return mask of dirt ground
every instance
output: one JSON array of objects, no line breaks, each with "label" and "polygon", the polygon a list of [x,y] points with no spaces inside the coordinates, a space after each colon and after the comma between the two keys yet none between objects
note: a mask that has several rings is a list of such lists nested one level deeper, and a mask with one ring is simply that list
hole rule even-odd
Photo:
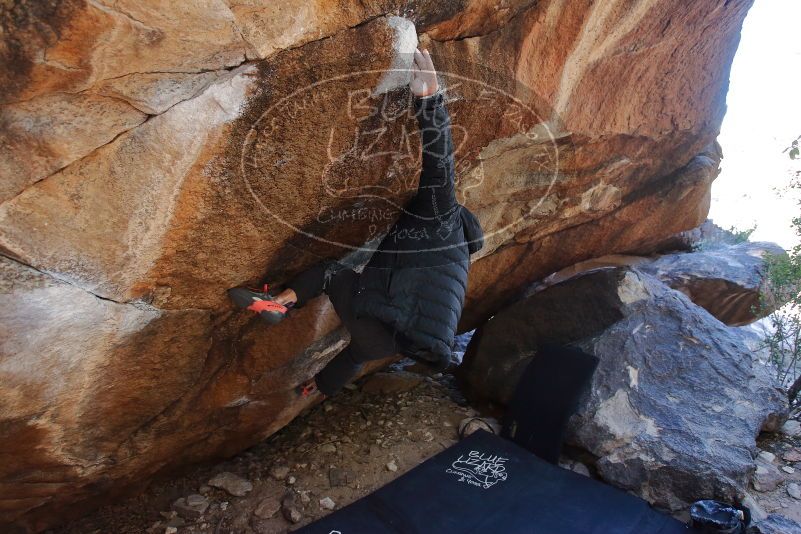
[{"label": "dirt ground", "polygon": [[[143,493],[102,509],[89,516],[50,533],[56,534],[127,533],[276,533],[292,531],[352,502],[379,488],[457,441],[457,428],[462,420],[479,414],[465,402],[450,375],[428,375],[409,372],[411,361],[405,360],[380,373],[366,377],[335,396],[311,408],[270,438],[226,461],[212,466],[197,467],[185,476],[153,482]],[[767,513],[777,512],[801,522],[801,502],[788,495],[787,484],[801,481],[801,460],[800,439],[776,434],[760,441],[760,448],[775,454],[772,463],[783,479],[772,491],[751,491],[759,504]],[[580,457],[568,451],[572,458],[564,457],[562,465],[592,477],[594,468],[576,460],[589,462],[586,453]],[[222,473],[227,473],[220,482],[212,480]],[[786,465],[793,473],[782,470]]]},{"label": "dirt ground", "polygon": [[[186,476],[153,482],[145,492],[118,504],[106,507],[55,532],[62,534],[169,532],[192,533],[273,533],[290,531],[330,513],[331,502],[338,509],[370,493],[457,441],[457,427],[463,419],[476,414],[459,393],[449,375],[428,376],[402,371],[403,366],[411,364],[409,360],[391,367],[388,371],[369,376],[305,412],[280,431],[261,443],[220,464],[198,468]],[[207,484],[214,476],[225,472],[232,473],[252,484],[252,489],[241,498]],[[209,506],[201,513],[190,510],[177,514],[172,505],[176,500],[194,494],[204,497]],[[200,497],[194,497],[198,510],[205,506]]]},{"label": "dirt ground", "polygon": [[774,489],[766,491],[758,491],[752,487],[751,493],[765,512],[781,514],[801,524],[801,499],[792,497],[788,489],[792,483],[801,486],[801,436],[791,437],[780,433],[763,435],[758,441],[758,446],[761,451],[766,451],[775,457],[769,462],[779,474],[774,479],[779,482]]}]

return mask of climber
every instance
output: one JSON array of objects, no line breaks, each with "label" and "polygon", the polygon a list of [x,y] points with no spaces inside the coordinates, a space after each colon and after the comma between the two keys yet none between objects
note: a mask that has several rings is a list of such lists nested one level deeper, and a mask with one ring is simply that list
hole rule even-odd
[{"label": "climber", "polygon": [[456,328],[463,306],[471,255],[483,247],[483,233],[477,218],[455,198],[454,161],[450,119],[429,51],[416,49],[409,88],[413,96],[413,105],[422,137],[423,157],[418,189],[360,274],[334,260],[325,260],[296,276],[276,295],[266,285],[262,292],[240,287],[228,290],[230,297],[237,306],[256,312],[268,323],[275,324],[284,318],[289,308],[300,308],[312,298],[325,292],[351,337],[350,343],[313,377],[295,389],[303,397],[318,393],[330,397],[357,375],[365,361],[381,359],[400,353],[442,371],[451,364],[451,350]]}]

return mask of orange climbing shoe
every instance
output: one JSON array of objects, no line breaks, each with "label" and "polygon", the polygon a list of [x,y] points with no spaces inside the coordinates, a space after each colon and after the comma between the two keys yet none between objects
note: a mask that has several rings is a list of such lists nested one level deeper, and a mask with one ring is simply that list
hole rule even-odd
[{"label": "orange climbing shoe", "polygon": [[258,313],[263,320],[270,324],[276,324],[282,320],[286,315],[289,308],[273,300],[276,296],[269,292],[269,287],[266,283],[262,291],[241,287],[233,288],[228,290],[228,295],[237,307]]},{"label": "orange climbing shoe", "polygon": [[[302,398],[307,398],[311,396],[315,393],[319,391],[313,378],[299,385],[295,389],[296,393]],[[326,396],[320,392],[320,394],[324,397]]]}]

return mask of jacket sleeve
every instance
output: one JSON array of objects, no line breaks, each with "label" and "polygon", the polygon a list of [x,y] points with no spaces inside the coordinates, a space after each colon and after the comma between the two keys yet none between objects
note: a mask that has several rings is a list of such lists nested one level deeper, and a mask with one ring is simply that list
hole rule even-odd
[{"label": "jacket sleeve", "polygon": [[414,108],[421,134],[422,150],[422,166],[417,194],[410,203],[407,209],[418,216],[428,218],[437,218],[451,214],[458,205],[455,193],[454,149],[451,133],[451,120],[445,104],[442,90],[424,98],[414,98]]}]

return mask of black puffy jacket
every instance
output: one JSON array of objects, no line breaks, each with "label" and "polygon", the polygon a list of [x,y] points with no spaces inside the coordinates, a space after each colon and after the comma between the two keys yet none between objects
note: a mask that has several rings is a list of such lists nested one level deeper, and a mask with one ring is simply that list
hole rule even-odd
[{"label": "black puffy jacket", "polygon": [[434,361],[449,361],[457,324],[463,307],[471,254],[483,247],[483,234],[478,218],[457,201],[455,196],[453,142],[451,136],[451,124],[442,93],[438,92],[428,98],[413,100],[422,138],[423,158],[418,192],[405,208],[398,220],[381,242],[360,276],[353,305],[356,316],[372,316],[393,327],[398,334],[406,355]]}]

